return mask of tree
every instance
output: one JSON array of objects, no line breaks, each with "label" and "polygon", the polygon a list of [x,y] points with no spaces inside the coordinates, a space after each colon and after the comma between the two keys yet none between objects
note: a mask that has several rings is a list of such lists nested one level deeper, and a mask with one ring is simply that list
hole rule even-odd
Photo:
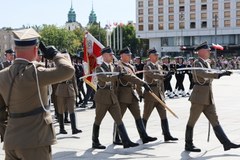
[{"label": "tree", "polygon": [[102,27],[101,29],[100,24],[93,24],[87,27],[87,31],[89,32],[99,41],[100,41],[105,47],[107,43],[106,40],[106,32]]},{"label": "tree", "polygon": [[40,31],[41,39],[47,45],[53,45],[59,50],[67,49],[70,54],[75,54],[80,47],[81,45],[81,38],[76,35],[73,31],[70,31],[64,28],[59,28],[54,25],[43,25],[43,29]]}]

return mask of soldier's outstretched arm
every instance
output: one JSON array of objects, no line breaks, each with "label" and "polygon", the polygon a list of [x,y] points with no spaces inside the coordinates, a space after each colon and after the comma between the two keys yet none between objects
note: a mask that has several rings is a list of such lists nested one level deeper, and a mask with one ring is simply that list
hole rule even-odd
[{"label": "soldier's outstretched arm", "polygon": [[144,67],[144,71],[145,70],[150,72],[146,72],[144,73],[145,75],[146,76],[153,79],[164,79],[165,74],[164,76],[164,74],[160,74],[160,69],[158,74],[155,70],[155,72],[151,72],[148,66],[145,65]]}]

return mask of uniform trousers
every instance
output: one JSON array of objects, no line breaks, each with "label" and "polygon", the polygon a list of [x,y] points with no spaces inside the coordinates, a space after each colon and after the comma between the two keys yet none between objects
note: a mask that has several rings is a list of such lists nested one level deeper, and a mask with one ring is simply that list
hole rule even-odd
[{"label": "uniform trousers", "polygon": [[215,105],[213,104],[209,105],[205,105],[193,103],[192,102],[191,106],[189,119],[187,125],[191,127],[194,127],[195,124],[202,112],[204,113],[204,114],[207,118],[213,127],[218,126],[219,124],[218,117],[216,111]]},{"label": "uniform trousers", "polygon": [[58,110],[59,114],[62,114],[67,111],[71,114],[72,113],[74,113],[75,100],[75,96],[68,97],[64,97],[58,96],[57,97]]},{"label": "uniform trousers", "polygon": [[42,147],[41,147],[25,149],[7,150],[5,150],[5,160],[52,160],[52,157],[51,146],[44,146]]},{"label": "uniform trousers", "polygon": [[157,110],[159,115],[162,120],[167,118],[166,113],[166,111],[163,107],[159,102],[147,101],[145,101],[144,104],[143,118],[144,120],[148,120],[154,108],[156,107]]},{"label": "uniform trousers", "polygon": [[95,117],[95,122],[93,122],[97,125],[100,125],[107,112],[108,111],[114,120],[117,124],[118,125],[119,125],[123,123],[122,121],[122,117],[120,108],[119,103],[113,104],[103,104],[96,102]]},{"label": "uniform trousers", "polygon": [[122,116],[124,115],[127,109],[128,108],[133,116],[135,120],[139,119],[141,118],[140,113],[140,108],[138,102],[128,103],[124,103],[120,102],[121,112]]}]

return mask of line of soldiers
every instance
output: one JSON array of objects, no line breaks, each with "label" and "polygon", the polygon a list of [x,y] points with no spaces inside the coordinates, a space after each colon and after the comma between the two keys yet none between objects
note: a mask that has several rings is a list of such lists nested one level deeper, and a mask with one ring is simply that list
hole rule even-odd
[{"label": "line of soldiers", "polygon": [[[133,65],[130,64],[131,56],[131,50],[127,47],[120,51],[120,60],[117,64],[113,64],[113,53],[111,47],[107,47],[101,50],[103,62],[100,66],[96,68],[96,72],[98,73],[102,72],[106,74],[97,75],[98,81],[98,88],[95,95],[96,109],[96,114],[93,126],[92,141],[92,148],[105,149],[105,146],[99,142],[99,130],[101,122],[108,110],[115,122],[113,136],[113,144],[118,145],[123,145],[124,148],[134,147],[140,144],[132,142],[129,138],[122,119],[127,109],[129,109],[134,118],[138,132],[143,143],[151,142],[158,139],[155,137],[151,137],[147,134],[146,129],[147,121],[155,107],[157,110],[161,119],[163,136],[165,141],[176,141],[178,139],[171,136],[169,129],[166,111],[156,100],[152,98],[149,92],[153,92],[164,102],[164,97],[163,80],[170,75],[168,74],[162,74],[160,66],[158,63],[158,52],[154,49],[148,51],[150,63],[143,68],[147,71],[144,75],[145,82],[135,75],[136,71]],[[144,97],[144,107],[143,116],[140,115],[140,110],[139,103]],[[112,71],[119,72],[119,75],[107,75],[107,73]],[[144,92],[142,92],[142,87],[144,87]],[[108,99],[104,98],[106,97],[111,97]]]}]

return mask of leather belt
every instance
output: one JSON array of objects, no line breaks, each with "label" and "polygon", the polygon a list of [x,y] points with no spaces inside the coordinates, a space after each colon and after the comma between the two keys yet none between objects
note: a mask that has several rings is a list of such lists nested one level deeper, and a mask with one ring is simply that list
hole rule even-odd
[{"label": "leather belt", "polygon": [[209,83],[200,84],[198,83],[194,83],[194,85],[203,86],[209,86],[211,84]]},{"label": "leather belt", "polygon": [[61,84],[72,84],[74,82],[70,81],[65,81],[61,82]]},{"label": "leather belt", "polygon": [[114,88],[112,86],[108,86],[102,87],[97,86],[97,89],[107,89],[112,90]]},{"label": "leather belt", "polygon": [[40,108],[37,108],[33,110],[28,112],[18,113],[9,113],[9,117],[12,118],[22,118],[35,115],[45,112],[43,108],[42,107],[38,107]]}]

